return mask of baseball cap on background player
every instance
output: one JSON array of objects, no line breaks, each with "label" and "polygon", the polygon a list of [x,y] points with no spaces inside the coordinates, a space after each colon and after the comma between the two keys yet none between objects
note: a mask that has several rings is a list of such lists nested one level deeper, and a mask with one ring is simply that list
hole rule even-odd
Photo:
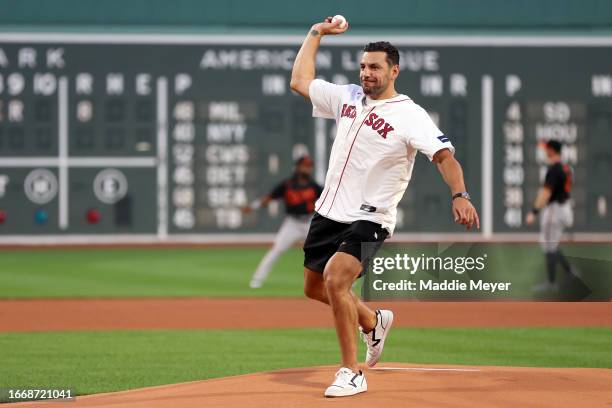
[{"label": "baseball cap on background player", "polygon": [[556,161],[561,155],[562,147],[563,147],[562,143],[556,140],[549,140],[540,142],[538,147],[543,151],[547,158],[547,160],[551,160]]},{"label": "baseball cap on background player", "polygon": [[562,147],[562,143],[556,140],[548,140],[546,143],[546,147],[547,147],[553,150],[557,153],[561,153]]},{"label": "baseball cap on background player", "polygon": [[562,147],[562,143],[556,140],[550,140],[546,141],[543,141],[538,144],[538,147],[545,150],[549,148],[556,152],[557,153],[561,153]]}]

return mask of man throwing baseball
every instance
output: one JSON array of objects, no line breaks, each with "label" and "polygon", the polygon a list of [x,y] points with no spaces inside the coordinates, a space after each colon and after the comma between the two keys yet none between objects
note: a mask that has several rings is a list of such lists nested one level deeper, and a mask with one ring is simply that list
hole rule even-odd
[{"label": "man throwing baseball", "polygon": [[305,296],[331,305],[343,362],[332,384],[325,391],[325,396],[336,397],[353,395],[367,390],[365,375],[358,367],[356,331],[358,325],[367,346],[366,363],[370,368],[378,362],[393,321],[393,313],[388,310],[370,310],[351,289],[353,282],[364,273],[364,268],[386,238],[392,234],[396,220],[396,208],[410,180],[416,153],[420,151],[436,164],[451,192],[449,199],[455,221],[470,228],[479,226],[479,219],[466,191],[461,167],[453,156],[454,148],[449,139],[433,123],[426,111],[405,95],[395,92],[395,81],[399,74],[399,54],[396,48],[387,42],[370,43],[365,46],[359,76],[361,85],[337,85],[315,78],[315,57],[323,36],[343,33],[349,28],[340,20],[333,23],[329,17],[323,22],[313,25],[302,45],[294,64],[290,87],[313,103],[313,116],[334,119],[337,125],[337,134],[333,143],[323,192],[315,205],[315,212],[304,246]]}]

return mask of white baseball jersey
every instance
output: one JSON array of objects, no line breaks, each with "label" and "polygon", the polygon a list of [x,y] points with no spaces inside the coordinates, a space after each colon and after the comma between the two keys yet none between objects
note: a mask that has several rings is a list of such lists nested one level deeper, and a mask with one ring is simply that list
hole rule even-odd
[{"label": "white baseball jersey", "polygon": [[339,222],[348,223],[359,220],[366,220],[378,223],[392,234],[396,223],[397,206],[409,184],[417,150],[423,153],[431,160],[436,152],[446,148],[454,153],[454,148],[448,139],[433,122],[426,111],[405,95],[401,94],[386,100],[372,100],[366,97],[361,87],[356,85],[337,85],[315,78],[308,89],[313,107],[313,116],[336,120],[337,132],[332,148],[323,192],[315,205],[315,209],[320,215]]}]

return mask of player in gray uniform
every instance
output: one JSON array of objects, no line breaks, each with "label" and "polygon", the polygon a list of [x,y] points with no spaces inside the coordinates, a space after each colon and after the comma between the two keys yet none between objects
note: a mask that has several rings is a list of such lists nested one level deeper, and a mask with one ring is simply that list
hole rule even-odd
[{"label": "player in gray uniform", "polygon": [[543,185],[539,190],[533,208],[526,216],[526,225],[532,225],[535,221],[538,213],[540,222],[540,234],[539,241],[542,249],[545,253],[548,277],[547,281],[534,287],[538,291],[559,289],[556,280],[556,264],[560,263],[567,275],[573,278],[574,274],[569,263],[559,248],[559,243],[564,229],[573,225],[573,214],[569,198],[572,181],[572,175],[569,166],[561,162],[561,152],[562,146],[560,142],[553,140],[549,140],[544,145],[549,164]]},{"label": "player in gray uniform", "polygon": [[314,205],[323,188],[312,179],[313,161],[309,156],[303,156],[296,161],[295,170],[292,176],[278,184],[270,193],[260,199],[256,200],[248,206],[241,210],[247,214],[261,207],[267,206],[271,200],[280,199],[284,201],[287,215],[282,224],[275,238],[273,246],[262,259],[251,280],[250,288],[260,288],[268,276],[272,268],[280,256],[294,244],[305,239],[314,210]]}]

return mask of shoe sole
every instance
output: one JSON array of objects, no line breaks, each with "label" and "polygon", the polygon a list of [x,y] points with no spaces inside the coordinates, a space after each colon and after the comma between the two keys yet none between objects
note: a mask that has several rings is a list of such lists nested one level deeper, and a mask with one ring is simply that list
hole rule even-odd
[{"label": "shoe sole", "polygon": [[385,341],[388,334],[392,326],[394,318],[394,315],[391,311],[391,316],[387,323],[387,325],[384,333],[380,343],[380,352],[377,357],[375,361],[371,362],[366,361],[366,365],[369,367],[373,367],[377,364],[381,357],[384,346]]},{"label": "shoe sole", "polygon": [[356,395],[367,391],[367,387],[366,389],[356,390],[349,393],[345,393],[337,395],[325,394],[325,397],[328,398],[338,398],[343,397]]}]

